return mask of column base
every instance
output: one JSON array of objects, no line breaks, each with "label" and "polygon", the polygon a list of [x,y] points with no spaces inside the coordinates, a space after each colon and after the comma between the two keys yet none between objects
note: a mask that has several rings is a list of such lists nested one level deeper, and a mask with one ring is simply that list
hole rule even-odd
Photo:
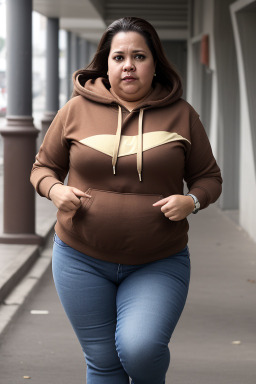
[{"label": "column base", "polygon": [[7,115],[7,125],[0,129],[3,139],[4,154],[3,173],[3,228],[0,242],[9,243],[39,244],[40,242],[37,235],[35,235],[36,230],[35,223],[35,192],[29,180],[32,166],[35,159],[35,150],[36,138],[38,134],[38,130],[33,126],[33,118],[30,116],[13,116]]},{"label": "column base", "polygon": [[0,233],[0,244],[20,244],[39,245],[43,245],[44,238],[42,236],[35,234],[16,234]]}]

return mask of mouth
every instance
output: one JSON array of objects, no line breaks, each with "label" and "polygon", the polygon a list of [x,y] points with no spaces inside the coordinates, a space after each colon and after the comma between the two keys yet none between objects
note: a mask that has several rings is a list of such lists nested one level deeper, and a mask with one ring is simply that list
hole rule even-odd
[{"label": "mouth", "polygon": [[126,77],[122,78],[122,80],[127,81],[132,81],[136,80],[136,78],[132,76],[124,76]]}]

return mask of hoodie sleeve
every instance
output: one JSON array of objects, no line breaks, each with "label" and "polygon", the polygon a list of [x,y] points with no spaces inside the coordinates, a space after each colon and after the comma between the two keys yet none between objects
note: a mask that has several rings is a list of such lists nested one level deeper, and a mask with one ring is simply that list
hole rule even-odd
[{"label": "hoodie sleeve", "polygon": [[202,124],[198,117],[191,128],[191,148],[186,158],[185,173],[184,178],[187,184],[190,193],[195,195],[198,199],[200,203],[200,209],[204,209],[210,204],[215,202],[221,194],[222,186],[222,179],[220,170],[213,155],[209,140]]},{"label": "hoodie sleeve", "polygon": [[69,146],[64,134],[64,128],[60,116],[60,112],[58,112],[51,124],[46,134],[35,161],[32,168],[30,180],[37,192],[42,196],[49,198],[49,191],[54,184],[63,183],[68,172],[69,168]]}]

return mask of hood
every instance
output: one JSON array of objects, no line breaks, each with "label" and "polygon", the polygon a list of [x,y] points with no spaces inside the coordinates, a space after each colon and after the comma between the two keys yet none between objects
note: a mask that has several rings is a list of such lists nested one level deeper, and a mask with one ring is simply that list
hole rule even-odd
[{"label": "hood", "polygon": [[[106,78],[101,77],[94,79],[84,80],[83,74],[81,70],[74,72],[73,79],[73,83],[74,87],[73,96],[81,95],[87,99],[100,103],[107,104],[120,104],[117,100],[111,93],[109,90],[109,84]],[[145,98],[142,103],[137,105],[136,109],[144,108],[161,107],[169,105],[173,103],[179,99],[182,95],[182,90],[176,86],[172,89],[165,88],[162,84],[156,82],[154,86],[153,90],[146,100]]]},{"label": "hood", "polygon": [[[73,96],[81,95],[87,99],[96,102],[107,105],[114,104],[118,105],[118,117],[116,134],[114,142],[112,159],[113,173],[116,174],[116,168],[121,140],[122,132],[122,110],[120,102],[111,94],[109,84],[107,79],[100,77],[100,78],[85,80],[82,71],[76,71],[73,76],[73,81],[74,87]],[[143,114],[146,109],[160,107],[164,107],[172,104],[180,98],[182,94],[182,89],[178,88],[177,86],[172,89],[165,88],[162,84],[156,82],[150,95],[133,109],[139,111],[137,144],[137,170],[139,178],[139,181],[142,181],[142,165],[143,143]]]}]

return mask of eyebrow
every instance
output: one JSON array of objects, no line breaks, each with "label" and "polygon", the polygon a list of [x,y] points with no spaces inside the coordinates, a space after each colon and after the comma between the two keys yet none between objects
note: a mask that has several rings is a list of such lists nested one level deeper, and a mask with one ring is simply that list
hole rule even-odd
[{"label": "eyebrow", "polygon": [[[139,49],[137,50],[133,50],[132,53],[137,53],[142,52],[146,53],[143,49]],[[123,51],[114,51],[113,53],[123,54],[125,52]]]}]

